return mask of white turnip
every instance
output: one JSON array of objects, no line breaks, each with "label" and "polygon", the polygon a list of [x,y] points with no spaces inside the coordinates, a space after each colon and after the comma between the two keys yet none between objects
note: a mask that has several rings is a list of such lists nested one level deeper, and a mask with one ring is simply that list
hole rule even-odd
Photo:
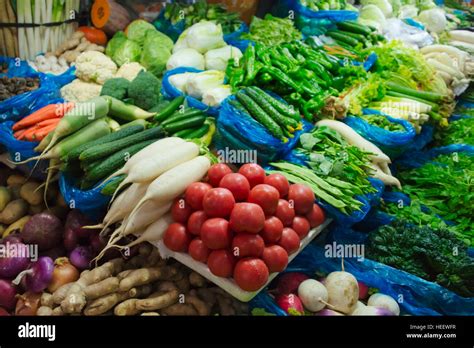
[{"label": "white turnip", "polygon": [[371,295],[368,300],[367,305],[381,308],[384,308],[392,312],[393,314],[398,316],[400,313],[400,309],[398,303],[391,297],[387,295],[379,293],[378,293]]},{"label": "white turnip", "polygon": [[392,312],[385,308],[369,306],[364,306],[366,307],[360,307],[351,314],[354,316],[395,316]]},{"label": "white turnip", "polygon": [[359,290],[357,280],[352,274],[342,271],[337,271],[329,274],[325,280],[325,284],[328,294],[328,303],[330,304],[330,308],[343,313],[348,314],[353,311],[357,303],[359,295]]},{"label": "white turnip", "polygon": [[328,292],[323,284],[313,279],[307,279],[300,284],[298,288],[298,295],[302,302],[305,308],[312,312],[317,312],[321,310],[325,307],[328,300]]}]

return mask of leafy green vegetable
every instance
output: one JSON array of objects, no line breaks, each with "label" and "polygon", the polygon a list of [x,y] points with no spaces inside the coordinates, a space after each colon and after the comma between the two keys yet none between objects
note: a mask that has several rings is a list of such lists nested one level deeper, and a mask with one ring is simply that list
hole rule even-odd
[{"label": "leafy green vegetable", "polygon": [[142,51],[141,56],[140,62],[148,71],[152,73],[156,76],[160,76],[165,69],[167,62],[171,55],[171,51],[173,47],[173,43],[171,39],[162,33],[158,31],[154,30],[149,30],[146,34]]},{"label": "leafy green vegetable", "polygon": [[111,57],[114,62],[119,66],[121,66],[126,63],[139,62],[141,54],[141,49],[140,45],[136,42],[131,40],[126,39],[126,40],[120,42],[115,49]]},{"label": "leafy green vegetable", "polygon": [[242,38],[270,46],[301,39],[301,33],[294,27],[292,19],[280,18],[267,14],[264,19],[254,17],[250,26],[249,33],[242,35]]},{"label": "leafy green vegetable", "polygon": [[369,74],[367,79],[359,79],[356,83],[356,81],[340,94],[337,103],[345,106],[350,114],[357,115],[362,115],[362,109],[368,106],[371,102],[379,100],[383,98],[385,94],[384,81],[378,74]]},{"label": "leafy green vegetable", "polygon": [[382,115],[371,114],[369,115],[363,115],[359,117],[363,119],[368,123],[391,132],[401,132],[405,131],[405,129],[401,124],[390,122],[386,117]]},{"label": "leafy green vegetable", "polygon": [[474,157],[462,152],[445,155],[441,155],[421,167],[401,172],[397,176],[403,184],[403,192],[409,195],[412,199],[417,201],[427,207],[432,214],[436,214],[445,220],[454,222],[456,225],[456,230],[463,235],[465,239],[469,240],[471,245],[474,245],[474,195]]},{"label": "leafy green vegetable", "polygon": [[369,245],[366,257],[413,274],[427,280],[435,282],[465,297],[474,297],[474,260],[467,255],[467,246],[448,230],[443,228],[435,229],[415,226],[405,221],[398,221],[380,228],[369,235]]},{"label": "leafy green vegetable", "polygon": [[449,123],[446,129],[441,129],[435,133],[434,137],[438,145],[442,146],[452,144],[465,144],[474,145],[474,117],[467,118],[463,118]]},{"label": "leafy green vegetable", "polygon": [[141,46],[143,46],[148,31],[156,31],[155,27],[150,23],[142,19],[138,19],[133,21],[128,25],[126,30],[127,34],[127,38],[136,42],[137,43]]}]

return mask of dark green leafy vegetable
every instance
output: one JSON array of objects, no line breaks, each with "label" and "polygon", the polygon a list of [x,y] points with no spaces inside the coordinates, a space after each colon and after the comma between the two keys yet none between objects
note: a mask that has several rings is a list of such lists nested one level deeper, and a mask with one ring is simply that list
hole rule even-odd
[{"label": "dark green leafy vegetable", "polygon": [[385,116],[381,115],[372,114],[370,115],[364,115],[360,116],[360,117],[370,124],[384,129],[388,131],[395,132],[400,132],[405,131],[405,129],[401,124],[390,122]]},{"label": "dark green leafy vegetable", "polygon": [[436,141],[438,145],[442,146],[456,143],[474,145],[474,113],[472,117],[462,118],[458,120],[450,122],[446,129],[440,129],[434,136]]},{"label": "dark green leafy vegetable", "polygon": [[403,184],[403,192],[407,194],[414,200],[418,201],[429,209],[432,214],[436,214],[445,220],[455,222],[457,231],[463,234],[465,239],[469,239],[472,246],[474,243],[474,156],[462,152],[445,155],[441,155],[421,167],[401,172],[397,176]]},{"label": "dark green leafy vegetable", "polygon": [[242,35],[242,39],[246,39],[266,45],[271,46],[286,42],[288,42],[301,39],[301,33],[295,28],[292,20],[285,18],[280,18],[267,14],[264,19],[254,17],[250,26],[249,33]]},{"label": "dark green leafy vegetable", "polygon": [[405,271],[430,281],[435,282],[464,297],[474,297],[474,260],[467,255],[467,246],[448,230],[443,228],[433,229],[426,227],[419,227],[402,220],[380,228],[369,235],[369,246],[366,257]]}]

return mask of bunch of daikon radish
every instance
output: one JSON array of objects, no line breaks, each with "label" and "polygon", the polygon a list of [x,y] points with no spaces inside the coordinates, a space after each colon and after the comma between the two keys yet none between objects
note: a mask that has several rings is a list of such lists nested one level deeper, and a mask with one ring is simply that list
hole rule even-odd
[{"label": "bunch of daikon radish", "polygon": [[[127,248],[145,241],[152,241],[159,240],[169,224],[173,222],[169,213],[173,200],[180,196],[191,183],[199,181],[206,175],[211,163],[210,159],[205,156],[199,156],[200,150],[199,146],[192,142],[188,142],[180,138],[172,137],[159,140],[138,152],[127,161],[124,167],[112,175],[106,181],[113,177],[126,174],[126,178],[120,185],[116,193],[127,184],[132,184],[119,193],[116,199],[114,195],[109,209],[101,225],[93,227],[102,227],[102,233],[106,233],[108,227],[116,223],[121,222],[120,226],[111,235],[107,246],[99,257],[110,247]],[[124,237],[142,232],[140,238],[125,246],[117,246],[117,242]]]},{"label": "bunch of daikon radish", "polygon": [[316,126],[326,126],[338,132],[348,143],[357,147],[366,152],[371,153],[371,161],[370,166],[372,170],[369,174],[372,177],[381,180],[386,185],[392,185],[401,188],[401,185],[398,179],[392,175],[389,166],[391,159],[378,147],[364,138],[349,126],[342,122],[334,120],[325,119],[316,123]]}]

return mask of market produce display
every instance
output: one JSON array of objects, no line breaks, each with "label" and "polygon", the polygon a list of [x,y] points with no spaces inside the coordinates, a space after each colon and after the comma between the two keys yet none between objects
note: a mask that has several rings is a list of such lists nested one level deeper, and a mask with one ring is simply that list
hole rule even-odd
[{"label": "market produce display", "polygon": [[[150,22],[127,13],[126,7],[108,0],[112,12],[102,19],[96,3],[92,9],[92,24],[85,18],[67,20],[66,14],[83,9],[75,2],[4,1],[6,21],[20,24],[0,29],[0,69],[0,246],[26,250],[33,245],[38,248],[38,257],[0,257],[0,315],[54,316],[202,315],[379,316],[465,314],[474,304],[473,212],[474,202],[474,90],[470,85],[474,74],[472,8],[450,1],[442,7],[430,1],[363,0],[355,6],[342,1],[284,0],[270,12],[243,22],[239,13],[200,0],[192,4],[170,3]],[[29,27],[28,23],[54,23]]]}]

